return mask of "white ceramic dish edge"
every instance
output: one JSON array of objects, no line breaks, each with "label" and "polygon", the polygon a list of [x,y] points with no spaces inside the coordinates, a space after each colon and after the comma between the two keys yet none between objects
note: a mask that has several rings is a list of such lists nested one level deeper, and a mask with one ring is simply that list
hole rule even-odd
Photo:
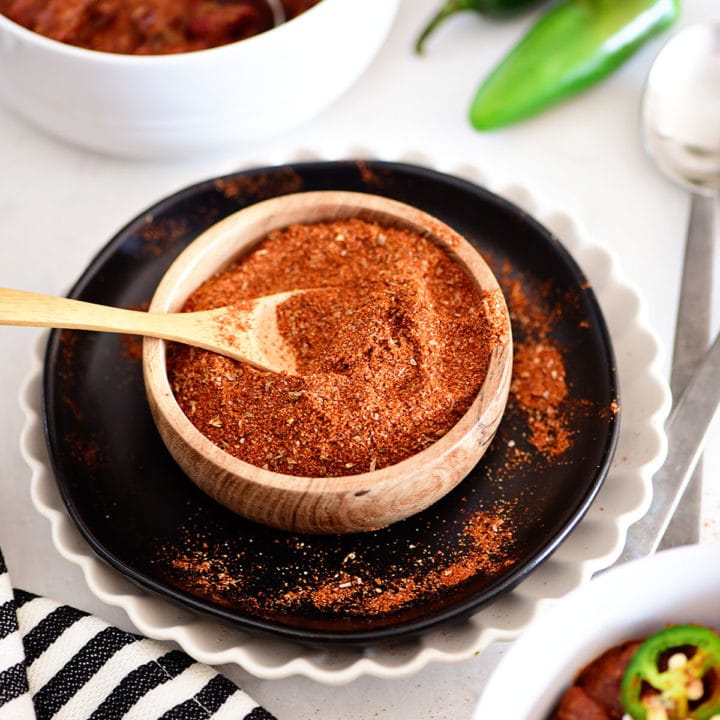
[{"label": "white ceramic dish edge", "polygon": [[[652,477],[666,455],[666,440],[663,425],[670,408],[670,390],[661,373],[661,350],[657,339],[648,326],[645,305],[639,293],[621,275],[617,261],[607,250],[592,243],[582,227],[565,213],[541,209],[535,196],[521,185],[496,189],[473,165],[445,168],[423,156],[405,155],[398,161],[414,162],[476,182],[511,200],[533,215],[559,237],[591,281],[613,338],[620,384],[621,428],[617,450],[607,479],[585,518],[554,554],[513,591],[466,620],[428,632],[411,640],[377,647],[314,649],[286,640],[260,636],[194,614],[137,587],[96,557],[70,520],[56,487],[45,449],[40,405],[43,343],[39,345],[34,364],[21,391],[21,404],[26,420],[21,439],[21,451],[32,472],[31,495],[36,509],[50,521],[53,541],[61,555],[81,568],[91,591],[106,604],[123,608],[140,632],[157,639],[174,640],[195,659],[215,665],[234,663],[258,678],[271,679],[302,675],[324,684],[339,685],[365,675],[387,678],[408,677],[432,662],[454,663],[469,659],[496,640],[515,640],[545,606],[587,582],[593,574],[611,565],[622,552],[628,527],[645,513],[650,502]],[[320,159],[304,152],[302,159]]]},{"label": "white ceramic dish edge", "polygon": [[[503,717],[530,720],[544,720],[578,671],[605,650],[625,640],[637,638],[660,629],[669,623],[700,623],[719,628],[720,574],[706,572],[720,563],[720,545],[709,544],[675,548],[612,569],[572,592],[535,622],[512,647],[491,676],[473,716],[477,720],[496,716],[500,707]],[[523,693],[515,692],[518,677],[523,677]]]},{"label": "white ceramic dish edge", "polygon": [[[314,116],[341,96],[366,70],[381,49],[393,25],[400,0],[325,0],[297,17],[273,29],[239,42],[193,52],[154,56],[140,56],[98,52],[57,42],[28,30],[0,15],[0,98],[17,113],[45,131],[68,142],[103,153],[122,156],[172,159],[211,152],[227,154],[229,148],[279,133]],[[272,62],[279,57],[292,58],[292,62]]]}]

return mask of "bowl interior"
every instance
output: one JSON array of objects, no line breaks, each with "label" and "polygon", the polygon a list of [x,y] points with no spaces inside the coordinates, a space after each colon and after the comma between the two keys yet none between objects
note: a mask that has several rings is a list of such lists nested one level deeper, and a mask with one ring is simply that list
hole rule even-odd
[{"label": "bowl interior", "polygon": [[[226,218],[207,230],[178,256],[161,279],[149,307],[151,312],[179,312],[190,294],[204,281],[248,253],[273,230],[295,223],[309,223],[356,218],[402,227],[429,237],[448,252],[467,272],[480,289],[501,292],[495,276],[478,251],[450,227],[412,206],[373,194],[338,191],[321,191],[288,195],[258,203]],[[507,394],[507,376],[511,359],[511,338],[507,337],[507,348],[499,348],[493,355],[488,375],[496,386],[482,397],[478,396],[463,418],[443,437],[409,463],[399,472],[408,472],[453,448],[480,419],[485,419],[484,406]],[[167,412],[178,408],[170,390],[165,365],[165,341],[148,338],[144,344],[144,365],[151,392]],[[382,483],[385,478],[398,472],[397,465],[384,471],[328,479],[327,490],[337,487],[356,489]],[[176,426],[194,444],[209,450],[205,438],[182,414]],[[224,453],[214,454],[225,467],[240,474],[249,472],[246,464]],[[291,476],[277,477],[278,473],[264,472],[261,476],[265,482],[286,486],[295,482]]]}]

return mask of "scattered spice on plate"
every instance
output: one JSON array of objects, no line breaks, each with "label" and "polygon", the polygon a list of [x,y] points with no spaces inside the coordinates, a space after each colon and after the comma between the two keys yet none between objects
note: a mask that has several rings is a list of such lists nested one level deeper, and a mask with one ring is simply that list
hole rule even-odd
[{"label": "scattered spice on plate", "polygon": [[[99,523],[89,514],[88,527],[117,533],[121,540],[104,540],[106,547],[163,587],[173,586],[213,612],[220,606],[239,619],[266,620],[277,630],[294,625],[302,630],[369,631],[416,619],[432,619],[435,612],[451,609],[454,602],[469,603],[512,578],[515,569],[525,570],[539,539],[546,539],[557,514],[546,503],[564,503],[575,485],[588,486],[577,469],[588,469],[587,459],[576,454],[579,448],[605,443],[605,428],[600,437],[588,441],[583,415],[597,414],[606,421],[619,410],[615,399],[607,406],[595,400],[583,404],[583,391],[593,398],[598,395],[576,381],[588,378],[579,338],[590,328],[590,319],[579,319],[569,308],[578,308],[584,285],[571,297],[558,298],[555,284],[541,282],[527,256],[528,242],[514,243],[512,236],[479,236],[480,243],[503,288],[511,314],[515,354],[532,358],[534,344],[541,342],[560,353],[568,396],[553,408],[559,425],[566,430],[570,446],[565,453],[542,453],[534,444],[522,384],[511,387],[508,407],[493,444],[479,466],[451,494],[425,512],[378,532],[332,537],[293,535],[254,525],[206,499],[189,480],[180,488],[176,505],[165,505],[167,487],[178,487],[184,478],[154,459],[164,452],[158,437],[139,449],[148,456],[108,449],[108,438],[102,437],[91,402],[84,397],[77,411],[62,407],[72,431],[78,424],[84,450],[92,450],[86,438],[94,438],[106,458],[89,473],[78,463],[72,465],[65,482],[83,483],[78,497],[86,501],[93,488],[107,487],[107,478],[137,481],[139,487],[151,486],[151,492],[137,491],[138,499],[126,504],[127,487],[116,497],[106,493],[90,502],[107,521]],[[64,331],[56,370],[73,398],[86,380],[68,381],[67,376],[87,372],[87,342],[83,333]],[[273,192],[271,181],[256,184],[215,184],[216,193],[244,204],[246,191],[254,200]],[[126,393],[131,402],[119,406],[136,413],[146,408],[138,366]],[[372,166],[377,188],[406,187],[404,175],[382,177]],[[120,347],[120,378],[139,356]],[[76,447],[77,438],[67,432],[58,441],[62,448]],[[113,293],[119,277],[127,280],[124,259],[118,273],[105,291]],[[116,474],[119,457],[129,462],[128,474]],[[125,436],[128,426],[121,414],[116,436]],[[204,211],[208,214],[219,212],[214,199]],[[96,391],[91,401],[106,402]],[[175,244],[191,240],[187,237],[171,239]],[[163,485],[147,472],[163,476]],[[88,414],[75,420],[73,412]],[[169,252],[181,249],[168,243]]]},{"label": "scattered spice on plate", "polygon": [[[170,543],[159,539],[155,566],[168,582],[191,595],[246,616],[307,628],[360,630],[379,627],[426,614],[472,592],[468,588],[485,587],[510,572],[524,550],[522,544],[536,521],[527,510],[524,486],[513,480],[560,461],[574,444],[577,413],[583,411],[582,398],[571,392],[566,365],[570,350],[554,333],[569,299],[556,299],[552,286],[538,283],[506,266],[496,271],[508,303],[513,329],[515,361],[507,412],[489,454],[492,473],[479,468],[470,484],[456,488],[451,522],[444,522],[442,511],[433,509],[405,521],[406,530],[389,529],[337,539],[279,533],[264,528],[250,529],[244,520],[239,537],[215,527],[206,515],[195,517],[191,511]],[[207,366],[206,387],[247,385],[253,398],[270,395],[283,400],[283,433],[301,425],[297,411],[307,399],[307,387],[294,387],[297,380],[266,374],[229,362],[228,366]],[[250,274],[237,268],[223,282],[241,287],[245,298],[312,284],[288,257],[267,247],[276,236],[254,254]],[[350,229],[328,226],[325,242],[337,251],[332,260],[318,264],[317,274],[323,279],[323,288],[310,307],[319,316],[323,298],[337,303],[352,279],[342,268],[356,268],[365,262]],[[222,403],[204,416],[206,432],[220,432],[234,424],[258,431],[263,411]],[[300,361],[332,368],[346,361],[357,339],[349,330],[340,355],[313,358],[312,347],[299,348]],[[413,352],[419,345],[408,340],[408,330],[393,351],[407,374],[424,369],[423,355]],[[224,287],[206,287],[197,303],[225,305]],[[359,234],[374,233],[376,249],[392,247],[390,231],[367,227]],[[290,305],[282,319],[291,330],[309,319]],[[330,336],[342,336],[341,319],[332,316],[327,320]],[[402,278],[392,271],[388,278],[396,296]],[[481,504],[473,496],[480,484],[485,487]],[[287,463],[287,456],[275,451],[277,466]],[[187,361],[204,353],[187,349]],[[350,253],[351,262],[338,262],[342,252]],[[360,296],[354,309],[361,312],[365,296]],[[417,267],[408,254],[401,264]],[[375,349],[367,336],[362,347]],[[350,434],[348,446],[356,447]]]},{"label": "scattered spice on plate", "polygon": [[[377,537],[368,541],[369,557],[362,539],[336,550],[314,547],[316,539],[293,535],[283,536],[288,546],[287,562],[270,581],[261,548],[236,544],[231,548],[213,546],[212,535],[199,523],[185,527],[187,542],[164,549],[168,578],[183,589],[250,616],[310,627],[310,618],[349,623],[358,628],[370,622],[375,628],[398,617],[410,618],[417,607],[425,612],[436,602],[447,602],[448,594],[464,592],[463,587],[486,583],[508,571],[516,561],[518,533],[515,505],[519,499],[500,493],[495,503],[473,510],[453,522],[453,532],[439,552],[437,541],[427,546],[421,540],[401,549],[393,541],[386,551],[393,560],[381,568],[375,558]],[[514,374],[506,414],[492,450],[503,458],[498,475],[477,475],[499,488],[516,473],[521,475],[548,462],[556,462],[573,445],[572,408],[580,400],[570,398],[565,365],[566,348],[553,337],[553,329],[562,316],[562,303],[553,302],[551,288],[532,283],[506,268],[497,276],[508,300],[514,339]],[[262,577],[262,592],[254,584]]]},{"label": "scattered spice on plate", "polygon": [[[517,409],[523,416],[528,428],[527,440],[535,449],[548,458],[555,458],[566,452],[571,445],[570,417],[565,406],[568,399],[568,390],[562,349],[552,337],[554,318],[544,312],[546,303],[536,303],[519,279],[505,279],[500,281],[507,296],[515,338],[522,338],[514,344],[513,372],[508,405]],[[553,313],[562,312],[559,304],[553,308]]]},{"label": "scattered spice on plate", "polygon": [[271,198],[278,195],[298,192],[303,189],[303,179],[294,168],[287,167],[278,169],[271,173],[259,173],[255,175],[216,178],[213,182],[214,187],[228,199],[242,199],[253,198],[257,200]]},{"label": "scattered spice on plate", "polygon": [[206,282],[191,295],[184,307],[187,312],[225,306],[252,298],[293,289],[309,289],[278,307],[278,327],[295,354],[299,374],[267,373],[216,354],[177,344],[168,349],[168,376],[178,402],[195,427],[225,451],[253,465],[285,474],[314,477],[356,474],[393,465],[421,451],[447,433],[471,405],[485,377],[493,348],[510,337],[502,291],[479,289],[461,265],[433,241],[409,230],[354,219],[310,225],[295,225],[273,232],[245,258]]},{"label": "scattered spice on plate", "polygon": [[[370,619],[376,621],[448,593],[481,575],[493,576],[511,564],[513,557],[513,534],[509,514],[478,511],[468,517],[463,531],[454,544],[448,546],[442,553],[419,542],[406,548],[407,562],[403,568],[382,569],[372,562],[367,562],[361,545],[345,554],[339,563],[334,555],[315,554],[309,542],[306,553],[301,552],[306,542],[299,536],[287,536],[284,541],[293,548],[297,565],[273,569],[262,567],[263,554],[260,548],[249,547],[243,550],[214,546],[200,529],[195,535],[189,529],[186,547],[170,549],[168,557],[174,581],[191,594],[199,594],[219,604],[265,618],[305,618],[309,616],[346,617],[360,624]],[[260,593],[254,586],[256,577],[272,573],[272,591],[267,587]]]}]

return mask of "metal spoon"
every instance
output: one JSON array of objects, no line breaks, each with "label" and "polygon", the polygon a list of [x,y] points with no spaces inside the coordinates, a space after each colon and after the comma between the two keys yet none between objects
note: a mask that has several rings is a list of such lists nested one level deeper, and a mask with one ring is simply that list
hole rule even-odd
[{"label": "metal spoon", "polygon": [[282,24],[287,21],[287,17],[283,3],[279,0],[268,0],[268,4],[272,12],[274,27]]},{"label": "metal spoon", "polygon": [[720,191],[720,24],[704,24],[689,27],[675,35],[662,50],[654,62],[648,77],[643,99],[642,115],[648,149],[662,170],[669,176],[695,193],[711,196]]},{"label": "metal spoon", "polygon": [[151,313],[105,306],[78,300],[51,296],[19,290],[0,288],[0,324],[7,325],[47,327],[128,333],[181,342],[219,353],[262,369],[293,374],[295,370],[294,354],[286,344],[278,329],[276,310],[279,305],[302,290],[279,293],[232,306],[205,311],[185,313]]},{"label": "metal spoon", "polygon": [[[694,374],[709,343],[712,289],[712,262],[716,217],[716,200],[720,184],[720,24],[691,26],[680,32],[666,44],[651,68],[643,95],[642,114],[644,138],[647,149],[665,175],[692,191],[692,198],[676,327],[671,384],[673,396],[679,398]],[[699,540],[699,520],[701,493],[701,471],[698,467],[670,524],[662,546],[685,544]]]}]

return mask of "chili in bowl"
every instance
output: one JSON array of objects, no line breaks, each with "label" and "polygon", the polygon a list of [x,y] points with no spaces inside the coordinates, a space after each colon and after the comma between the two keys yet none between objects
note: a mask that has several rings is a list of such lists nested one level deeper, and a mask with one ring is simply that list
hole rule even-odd
[{"label": "chili in bowl", "polygon": [[267,372],[203,351],[150,339],[144,341],[143,368],[149,403],[160,434],[177,463],[198,486],[223,505],[252,520],[286,530],[317,533],[359,532],[383,527],[427,508],[457,485],[482,457],[499,425],[508,395],[512,363],[510,321],[502,290],[481,255],[450,227],[416,208],[376,195],[326,191],[282,196],[247,207],[210,228],[181,253],[160,282],[149,309],[156,312],[190,311],[222,306],[288,290],[305,290],[278,307],[277,325],[296,355],[297,375]]},{"label": "chili in bowl", "polygon": [[579,671],[573,683],[564,693],[548,720],[584,720],[595,717],[621,717],[627,720],[717,720],[720,716],[720,636],[715,629],[696,624],[673,624],[661,628],[647,637],[627,640],[605,650]]},{"label": "chili in bowl", "polygon": [[[472,717],[478,720],[502,713],[507,717],[529,720],[584,720],[588,718],[615,720],[711,720],[720,715],[720,638],[715,630],[720,626],[720,576],[713,570],[720,559],[720,545],[708,544],[674,548],[612,568],[558,601],[556,605],[539,616],[515,643],[490,678]],[[517,688],[518,678],[522,678],[523,692],[510,692]]]},{"label": "chili in bowl", "polygon": [[79,0],[0,0],[0,13],[25,28],[59,42],[96,51],[134,55],[161,55],[202,50],[243,40],[271,29],[277,24],[290,20],[317,4],[321,0],[231,0],[227,2],[212,0],[108,0],[90,2]]}]

